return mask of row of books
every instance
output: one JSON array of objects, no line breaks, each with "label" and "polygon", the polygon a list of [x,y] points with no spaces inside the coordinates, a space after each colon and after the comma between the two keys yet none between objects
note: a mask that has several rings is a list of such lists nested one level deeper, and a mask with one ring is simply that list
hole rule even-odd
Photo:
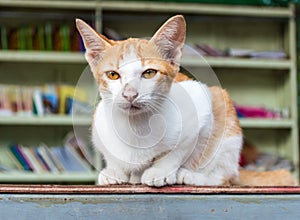
[{"label": "row of books", "polygon": [[80,37],[78,32],[73,24],[56,24],[48,22],[48,23],[43,24],[35,26],[33,25],[25,25],[16,27],[12,27],[4,25],[0,26],[0,49],[5,50],[36,50],[59,51],[84,51],[83,43]]},{"label": "row of books", "polygon": [[220,57],[232,57],[251,58],[255,58],[276,59],[285,59],[287,58],[287,54],[283,51],[279,50],[275,50],[257,51],[252,49],[244,48],[228,48],[225,50],[220,50],[210,45],[204,44],[196,44],[192,47],[203,56]]},{"label": "row of books", "polygon": [[29,147],[18,144],[13,145],[4,147],[0,147],[0,172],[13,172],[17,171],[39,173],[37,174],[48,173],[78,172],[93,172],[93,167],[90,162],[92,162],[86,158],[91,157],[90,151],[87,146],[82,145],[74,144],[75,142],[69,140],[74,139],[74,135],[70,135],[73,136],[66,142],[64,146],[55,146],[49,147],[45,144],[40,144],[36,146]]},{"label": "row of books", "polygon": [[296,169],[292,161],[286,157],[282,156],[281,155],[272,153],[264,152],[260,150],[260,146],[257,146],[248,139],[244,138],[243,144],[243,148],[241,152],[240,159],[239,163],[241,167],[248,170],[259,171],[266,171],[284,169],[292,172]]},{"label": "row of books", "polygon": [[241,105],[235,104],[235,109],[239,118],[262,118],[277,119],[281,119],[290,118],[290,112],[288,108],[267,108],[264,106],[243,105]]},{"label": "row of books", "polygon": [[[287,54],[284,51],[280,50],[267,50],[259,51],[249,48],[235,48],[229,47],[225,50],[221,50],[211,45],[207,44],[191,44],[193,45],[188,45],[195,50],[200,54],[203,56],[216,57],[232,57],[251,58],[255,58],[276,59],[284,59],[288,58]],[[108,28],[104,28],[104,30],[103,34],[109,38],[115,40],[122,40],[126,38],[116,31],[116,30]],[[196,54],[192,51],[188,51],[186,50],[185,52],[192,55]]]},{"label": "row of books", "polygon": [[83,105],[87,102],[87,95],[84,89],[77,88],[71,85],[66,85],[46,84],[42,86],[28,86],[10,85],[0,84],[0,116],[9,116],[17,114],[20,115],[34,115],[42,116],[46,114],[71,114],[73,111],[73,107],[74,101]]}]

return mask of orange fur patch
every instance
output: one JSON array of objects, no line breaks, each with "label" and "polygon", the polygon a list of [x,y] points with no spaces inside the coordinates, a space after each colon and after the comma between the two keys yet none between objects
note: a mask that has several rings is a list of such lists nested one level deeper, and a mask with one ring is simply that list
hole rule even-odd
[{"label": "orange fur patch", "polygon": [[223,138],[234,136],[242,136],[242,130],[239,124],[239,120],[238,119],[234,108],[231,100],[229,97],[228,93],[224,90],[218,87],[214,86],[209,88],[211,93],[212,99],[212,109],[214,117],[214,126],[212,131],[210,137],[208,137],[204,151],[200,152],[198,156],[193,156],[194,160],[191,163],[191,168],[195,170],[207,163],[211,159],[213,155],[216,151],[219,145]]},{"label": "orange fur patch", "polygon": [[179,82],[189,80],[193,80],[184,74],[179,72],[178,72],[175,78],[174,77],[174,82]]},{"label": "orange fur patch", "polygon": [[244,186],[296,186],[297,182],[290,172],[286,170],[282,169],[278,170],[261,172],[245,170],[240,170],[239,175],[239,179],[238,183],[234,183],[237,185]]},{"label": "orange fur patch", "polygon": [[97,82],[102,87],[107,88],[107,84],[103,78],[104,72],[111,70],[117,71],[120,67],[121,63],[134,51],[136,58],[140,60],[143,66],[150,66],[155,69],[157,69],[160,73],[169,77],[174,78],[177,72],[179,67],[171,64],[167,61],[163,59],[157,50],[155,45],[150,41],[143,39],[130,38],[122,41],[107,41],[113,45],[103,52],[103,56],[100,62],[94,67],[95,71],[94,75]]},{"label": "orange fur patch", "polygon": [[[240,126],[239,122],[233,103],[225,89],[215,86],[214,86],[209,88],[212,98],[212,109],[214,117],[214,127],[212,131],[211,135],[206,142],[208,147],[205,147],[205,150],[202,152],[196,152],[200,154],[197,156],[193,156],[194,160],[191,160],[190,165],[192,169],[197,170],[202,165],[207,163],[211,159],[223,137],[242,136],[242,130]],[[173,82],[179,82],[187,80],[191,80],[192,79],[181,73],[178,73],[175,78]]]}]

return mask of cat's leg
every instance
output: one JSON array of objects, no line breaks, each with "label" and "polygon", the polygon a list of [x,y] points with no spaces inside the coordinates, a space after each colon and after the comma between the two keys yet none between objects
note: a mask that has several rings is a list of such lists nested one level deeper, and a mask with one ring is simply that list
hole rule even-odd
[{"label": "cat's leg", "polygon": [[182,153],[181,155],[176,157],[176,153],[175,155],[176,150],[174,150],[159,159],[154,161],[151,167],[145,170],[141,178],[141,183],[146,185],[160,187],[166,185],[171,185],[176,183],[176,177],[178,168],[180,167],[180,163],[182,159]]},{"label": "cat's leg", "polygon": [[143,173],[141,181],[142,183],[147,185],[152,186],[160,187],[166,185],[171,185],[176,183],[176,178],[177,170],[176,168],[172,169],[169,169],[169,167],[165,167],[155,166],[148,169]]},{"label": "cat's leg", "polygon": [[159,159],[154,161],[152,166],[150,168],[146,169],[141,178],[141,183],[146,185],[160,187],[166,185],[171,185],[176,184],[177,178],[177,174],[178,170],[184,162],[190,155],[193,149],[195,139],[192,137],[186,140],[190,142],[182,144],[171,151]]},{"label": "cat's leg", "polygon": [[240,149],[242,145],[242,136],[234,136],[232,137],[226,138],[218,151],[208,164],[204,167],[197,170],[194,170],[190,168],[180,168],[177,175],[177,184],[198,185],[196,186],[205,185],[222,185],[226,182],[232,182],[237,180],[238,176],[239,161]]},{"label": "cat's leg", "polygon": [[208,174],[195,171],[189,170],[185,168],[181,168],[178,170],[177,179],[177,184],[181,184],[199,186],[215,186],[222,185],[224,182],[223,176],[221,175],[208,175]]},{"label": "cat's leg", "polygon": [[129,175],[119,166],[117,165],[113,165],[109,164],[109,166],[108,166],[99,173],[98,180],[98,184],[101,185],[108,185],[119,184],[128,183],[129,179]]}]

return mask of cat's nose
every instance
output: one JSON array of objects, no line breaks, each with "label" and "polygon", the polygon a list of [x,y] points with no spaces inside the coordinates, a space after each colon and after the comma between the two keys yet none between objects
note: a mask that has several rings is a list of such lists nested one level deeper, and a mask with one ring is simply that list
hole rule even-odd
[{"label": "cat's nose", "polygon": [[138,93],[136,89],[133,87],[129,85],[126,85],[122,93],[122,95],[125,99],[131,103],[138,97]]}]

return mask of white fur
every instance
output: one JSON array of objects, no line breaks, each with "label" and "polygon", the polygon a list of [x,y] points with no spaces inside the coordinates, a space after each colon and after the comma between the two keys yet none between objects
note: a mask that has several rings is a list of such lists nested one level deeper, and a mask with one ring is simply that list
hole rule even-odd
[{"label": "white fur", "polygon": [[[103,153],[108,166],[100,172],[98,181],[100,185],[128,183],[141,183],[153,186],[161,186],[169,184],[216,185],[221,184],[224,179],[235,178],[238,174],[238,161],[241,142],[241,137],[232,137],[223,141],[219,149],[206,167],[198,170],[188,170],[184,165],[192,156],[194,148],[204,148],[206,143],[203,140],[211,133],[213,125],[213,117],[211,105],[211,98],[208,88],[204,85],[194,81],[187,81],[173,85],[168,95],[169,101],[165,102],[158,115],[148,115],[144,118],[138,119],[132,124],[128,123],[128,115],[121,110],[115,109],[113,104],[109,104],[102,102],[97,106],[92,133],[94,145]],[[151,122],[151,134],[146,137],[138,137],[132,128],[143,129],[145,124],[148,124],[149,119]]]}]

